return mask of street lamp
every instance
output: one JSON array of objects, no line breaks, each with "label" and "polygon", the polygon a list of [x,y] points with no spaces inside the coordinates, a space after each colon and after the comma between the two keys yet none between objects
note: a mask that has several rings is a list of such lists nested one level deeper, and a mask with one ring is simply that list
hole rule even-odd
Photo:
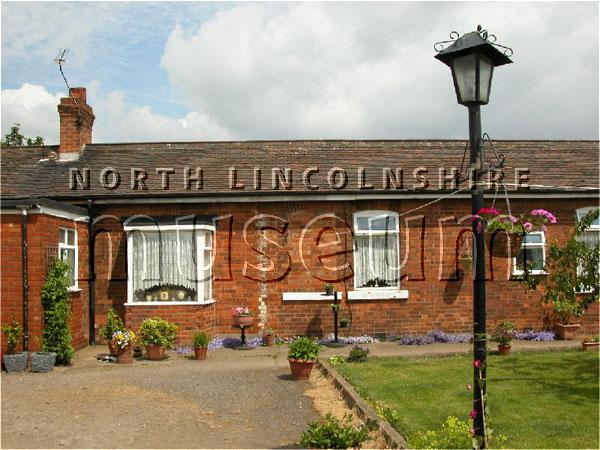
[{"label": "street lamp", "polygon": [[[451,40],[436,43],[433,48],[439,53],[434,57],[451,68],[458,103],[468,107],[469,120],[470,172],[469,179],[475,181],[472,187],[472,214],[476,215],[484,205],[484,191],[480,182],[482,173],[481,148],[481,126],[480,105],[488,104],[494,67],[510,63],[511,49],[495,43],[496,37],[478,26],[476,31],[468,33],[460,37],[456,31],[450,34]],[[475,434],[486,442],[484,422],[483,399],[486,387],[484,383],[479,383],[480,369],[482,379],[486,380],[486,324],[485,301],[485,258],[483,230],[478,228],[478,224],[475,220],[472,225],[474,236],[475,277],[473,281],[474,301],[473,300],[474,362],[480,360],[481,368],[474,366],[474,389],[473,408],[477,413],[474,419]]]}]

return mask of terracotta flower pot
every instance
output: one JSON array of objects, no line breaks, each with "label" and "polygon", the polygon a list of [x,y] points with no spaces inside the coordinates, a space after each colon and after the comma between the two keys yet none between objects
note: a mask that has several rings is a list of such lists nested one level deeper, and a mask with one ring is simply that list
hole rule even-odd
[{"label": "terracotta flower pot", "polygon": [[310,376],[313,367],[316,361],[311,360],[288,359],[293,379],[296,380],[307,380]]},{"label": "terracotta flower pot", "polygon": [[111,340],[107,342],[109,343],[108,344],[109,352],[111,356],[118,356],[120,349],[117,343]]},{"label": "terracotta flower pot", "polygon": [[234,322],[235,326],[248,326],[252,325],[253,321],[253,316],[234,316]]},{"label": "terracotta flower pot", "polygon": [[149,360],[163,360],[165,356],[165,347],[159,346],[146,346],[146,350],[147,354]]},{"label": "terracotta flower pot", "polygon": [[207,347],[196,347],[198,348],[194,348],[194,353],[196,361],[197,360],[205,360],[207,356]]},{"label": "terracotta flower pot", "polygon": [[498,344],[498,351],[500,355],[509,355],[511,350],[511,346],[506,344]]},{"label": "terracotta flower pot", "polygon": [[499,257],[517,257],[524,238],[523,234],[515,233],[508,234],[504,232],[498,232],[496,233],[486,233],[486,243],[488,246],[488,252],[491,248],[491,255]]},{"label": "terracotta flower pot", "polygon": [[557,323],[559,324],[555,324],[555,331],[558,339],[563,340],[574,340],[576,337],[579,330],[580,324],[561,324]]},{"label": "terracotta flower pot", "polygon": [[273,346],[274,336],[272,335],[263,335],[263,342],[265,346],[269,347]]},{"label": "terracotta flower pot", "polygon": [[120,364],[129,364],[133,363],[133,358],[131,345],[130,345],[125,348],[121,349],[119,349],[117,356],[117,363]]},{"label": "terracotta flower pot", "polygon": [[600,342],[582,342],[582,347],[584,351],[591,350],[589,349],[594,350],[600,347]]}]

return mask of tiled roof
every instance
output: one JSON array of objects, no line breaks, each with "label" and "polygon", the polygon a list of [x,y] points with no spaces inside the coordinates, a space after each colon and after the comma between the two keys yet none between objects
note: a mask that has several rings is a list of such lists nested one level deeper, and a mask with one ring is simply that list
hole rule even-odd
[{"label": "tiled roof", "polygon": [[[428,168],[429,193],[438,190],[439,167],[445,167],[449,174],[452,167],[460,168],[466,141],[444,140],[326,141],[257,141],[235,142],[155,143],[94,144],[86,146],[78,162],[57,162],[47,160],[49,152],[58,150],[57,146],[1,148],[2,198],[44,197],[58,199],[148,196],[215,194],[255,195],[292,192],[323,193],[359,192],[359,169],[364,168],[367,183],[375,186],[370,192],[414,192],[413,184],[417,183],[412,173],[418,167]],[[535,190],[556,191],[598,187],[599,173],[598,165],[599,141],[494,141],[497,151],[506,155],[505,176],[507,183],[515,183],[515,168],[530,168],[530,183]],[[403,168],[405,191],[383,190],[383,168]],[[272,168],[292,169],[292,189],[272,189]],[[90,190],[70,189],[70,169],[78,169],[82,174],[85,168],[90,168]],[[194,176],[196,167],[202,167],[203,173],[202,191],[184,189],[184,167],[189,167]],[[108,190],[100,184],[100,173],[109,166],[119,172],[121,178],[119,188]],[[334,189],[328,184],[327,173],[334,167],[342,168],[348,175],[347,186],[342,189]],[[131,190],[131,168],[145,169],[149,177],[145,180],[148,190]],[[315,190],[309,189],[303,182],[303,172],[310,167],[319,167],[319,172],[312,175],[311,182],[319,187]],[[157,168],[173,168],[168,190],[163,189]],[[238,181],[245,184],[245,189],[231,189],[230,184],[230,167],[235,167]],[[261,190],[256,190],[253,183],[254,169],[261,168]],[[466,154],[465,173],[469,162]]]}]

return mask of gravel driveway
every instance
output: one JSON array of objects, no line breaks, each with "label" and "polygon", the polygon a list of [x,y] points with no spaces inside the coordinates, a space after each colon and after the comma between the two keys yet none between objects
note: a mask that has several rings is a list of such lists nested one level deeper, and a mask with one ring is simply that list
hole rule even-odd
[{"label": "gravel driveway", "polygon": [[281,349],[258,349],[250,351],[220,350],[213,352],[206,361],[198,362],[174,354],[168,360],[160,362],[140,360],[129,366],[98,362],[94,356],[107,350],[103,345],[78,351],[72,367],[59,367],[47,374],[2,374],[2,448],[238,448],[293,447],[309,421],[319,416],[310,399],[305,396],[306,382],[291,381],[287,360]]}]

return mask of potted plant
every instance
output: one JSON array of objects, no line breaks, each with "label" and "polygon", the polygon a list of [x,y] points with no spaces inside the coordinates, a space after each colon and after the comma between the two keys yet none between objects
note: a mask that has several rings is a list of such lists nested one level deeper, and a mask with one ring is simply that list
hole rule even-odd
[{"label": "potted plant", "polygon": [[304,380],[308,379],[320,351],[320,346],[315,342],[307,337],[299,337],[290,342],[288,348],[288,358],[293,380]]},{"label": "potted plant", "polygon": [[28,360],[28,352],[22,352],[16,353],[15,350],[22,332],[19,322],[14,317],[11,323],[7,323],[2,326],[2,332],[6,335],[7,343],[7,354],[3,355],[4,366],[5,366],[7,372],[22,372],[27,368]]},{"label": "potted plant", "polygon": [[493,336],[494,340],[498,343],[498,350],[500,355],[509,355],[511,348],[511,343],[515,335],[515,329],[513,323],[507,320],[506,320],[499,324],[496,328]]},{"label": "potted plant", "polygon": [[588,349],[592,348],[596,348],[600,347],[600,335],[595,335],[597,336],[587,336],[583,339],[582,344],[582,348],[587,351]]},{"label": "potted plant", "polygon": [[143,322],[139,332],[141,344],[145,346],[149,360],[160,360],[164,359],[165,353],[165,349],[169,348],[173,348],[176,336],[175,332],[177,328],[177,325],[159,317],[145,319]]},{"label": "potted plant", "polygon": [[481,208],[477,215],[473,216],[471,220],[479,220],[477,230],[485,233],[487,237],[488,247],[493,255],[504,257],[508,256],[515,257],[519,253],[521,245],[525,235],[530,232],[545,230],[548,223],[556,223],[556,217],[551,213],[543,209],[536,209],[532,210],[528,213],[524,213],[517,217],[510,214],[503,213],[494,207],[489,208]]},{"label": "potted plant", "polygon": [[363,347],[358,346],[360,345],[355,345],[351,350],[347,359],[348,362],[362,362],[366,361],[370,352],[369,348]]},{"label": "potted plant", "polygon": [[345,328],[347,327],[349,323],[349,319],[343,318],[344,319],[340,319],[339,323],[339,327],[341,328]]},{"label": "potted plant", "polygon": [[239,327],[240,326],[248,326],[252,325],[253,321],[253,316],[254,312],[248,307],[244,306],[239,306],[232,308],[231,313],[232,311],[232,316],[234,320],[234,325]]},{"label": "potted plant", "polygon": [[326,284],[324,288],[325,292],[325,295],[330,296],[332,296],[334,293],[334,288],[332,284]]},{"label": "potted plant", "polygon": [[200,331],[195,334],[193,340],[194,355],[196,360],[205,360],[207,356],[208,345],[210,341],[209,335],[205,331]]},{"label": "potted plant", "polygon": [[114,309],[110,308],[107,313],[107,317],[106,324],[100,328],[99,333],[102,338],[108,343],[109,351],[111,356],[117,356],[119,352],[119,349],[113,341],[113,336],[117,331],[126,329],[123,322]]},{"label": "potted plant", "polygon": [[600,209],[590,211],[585,217],[578,221],[574,231],[564,244],[552,243],[547,252],[545,269],[548,274],[543,281],[544,287],[543,302],[552,305],[557,319],[555,330],[558,338],[570,340],[575,338],[579,328],[578,318],[600,297],[599,284],[599,270],[600,250],[597,245],[589,245],[579,237],[598,216]]},{"label": "potted plant", "polygon": [[130,330],[125,329],[116,331],[113,335],[111,341],[118,349],[117,354],[117,363],[122,364],[130,364],[133,362],[132,347],[136,339],[135,333]]},{"label": "potted plant", "polygon": [[273,346],[274,335],[274,331],[272,328],[268,328],[264,330],[263,335],[263,342],[265,346],[269,347]]}]

